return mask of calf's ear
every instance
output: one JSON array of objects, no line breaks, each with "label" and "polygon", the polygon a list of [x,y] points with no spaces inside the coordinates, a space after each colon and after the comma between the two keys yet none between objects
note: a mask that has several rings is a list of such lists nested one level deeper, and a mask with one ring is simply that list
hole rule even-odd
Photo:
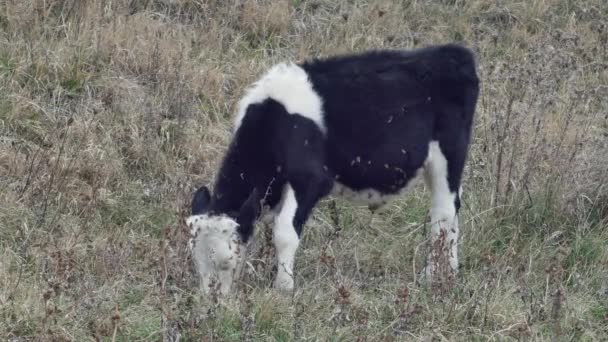
[{"label": "calf's ear", "polygon": [[209,189],[205,186],[201,186],[196,192],[193,197],[191,204],[191,215],[198,215],[202,214],[207,211],[210,201],[211,197]]},{"label": "calf's ear", "polygon": [[258,217],[261,211],[259,191],[255,187],[248,198],[241,207],[237,219],[237,223],[242,227],[248,227],[252,226],[254,222]]}]

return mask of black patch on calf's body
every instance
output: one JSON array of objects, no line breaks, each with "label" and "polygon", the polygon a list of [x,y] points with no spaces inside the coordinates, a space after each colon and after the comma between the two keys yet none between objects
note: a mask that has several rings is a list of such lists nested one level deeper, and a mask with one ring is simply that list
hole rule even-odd
[{"label": "black patch on calf's body", "polygon": [[[443,151],[460,155],[450,169],[450,188],[457,190],[467,148],[478,84],[472,53],[456,44],[410,51],[379,51],[363,54],[316,61],[303,64],[315,89],[323,100],[327,133],[326,142],[329,168],[341,177],[340,182],[356,191],[371,188],[386,194],[395,193],[408,183],[425,161],[430,141],[438,140]],[[373,162],[365,166],[352,162],[356,155]]]}]

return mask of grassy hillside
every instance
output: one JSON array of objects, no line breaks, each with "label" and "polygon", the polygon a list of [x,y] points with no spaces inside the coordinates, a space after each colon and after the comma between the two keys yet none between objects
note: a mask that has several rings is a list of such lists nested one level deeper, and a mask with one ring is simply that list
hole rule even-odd
[{"label": "grassy hillside", "polygon": [[[447,0],[359,1],[301,0],[0,0],[0,340],[16,341],[137,341],[181,337],[181,341],[276,341],[309,340],[335,341],[608,340],[608,16],[606,0]],[[425,259],[429,194],[421,182],[409,195],[378,214],[340,200],[324,200],[307,225],[296,261],[296,291],[292,297],[271,290],[273,257],[268,228],[258,224],[256,244],[251,247],[253,271],[241,278],[238,293],[231,298],[201,297],[186,246],[188,232],[183,221],[193,189],[213,180],[217,164],[230,138],[231,116],[244,88],[273,63],[375,48],[410,48],[455,41],[471,47],[477,55],[482,88],[475,121],[473,144],[465,173],[461,229],[461,271],[453,286],[425,287],[416,285],[416,274]]]}]

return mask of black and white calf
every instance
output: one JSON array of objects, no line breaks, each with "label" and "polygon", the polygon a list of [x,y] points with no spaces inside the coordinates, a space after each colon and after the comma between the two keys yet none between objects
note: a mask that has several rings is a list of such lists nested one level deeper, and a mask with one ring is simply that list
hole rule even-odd
[{"label": "black and white calf", "polygon": [[[460,205],[460,182],[470,140],[471,128],[479,90],[474,58],[468,49],[455,45],[443,45],[408,51],[377,51],[294,64],[280,64],[273,67],[249,89],[238,105],[233,139],[225,156],[212,195],[205,186],[197,191],[192,202],[192,216],[187,220],[194,234],[194,255],[201,277],[203,290],[207,290],[212,278],[218,279],[222,293],[228,292],[243,254],[243,247],[252,236],[254,223],[260,214],[260,201],[270,207],[274,217],[273,238],[277,253],[278,271],[274,286],[284,289],[293,289],[293,263],[303,226],[317,202],[332,192],[377,208],[404,191],[421,170],[432,192],[431,221],[431,241],[435,241],[443,230],[449,247],[449,259],[452,270],[457,271],[458,210]],[[426,274],[431,275],[434,267],[427,263]]]}]

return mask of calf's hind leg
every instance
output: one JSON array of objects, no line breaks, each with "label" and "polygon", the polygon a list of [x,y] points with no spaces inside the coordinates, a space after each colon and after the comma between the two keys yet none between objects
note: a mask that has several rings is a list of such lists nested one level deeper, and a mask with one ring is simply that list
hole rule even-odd
[{"label": "calf's hind leg", "polygon": [[430,250],[424,275],[430,280],[435,276],[446,259],[449,264],[449,269],[454,275],[458,270],[458,249],[457,245],[459,233],[458,218],[458,212],[460,204],[459,184],[464,158],[460,153],[456,153],[448,149],[448,153],[444,153],[438,142],[431,142],[429,149],[429,156],[424,170],[425,180],[431,191],[431,217]]}]

